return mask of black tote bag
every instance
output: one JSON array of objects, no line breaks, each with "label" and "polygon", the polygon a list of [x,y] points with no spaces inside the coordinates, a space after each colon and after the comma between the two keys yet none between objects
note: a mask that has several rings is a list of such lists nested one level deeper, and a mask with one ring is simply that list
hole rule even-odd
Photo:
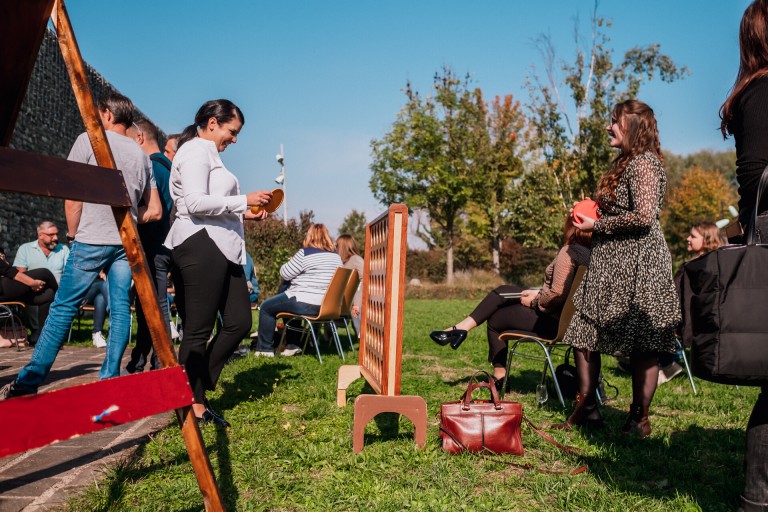
[{"label": "black tote bag", "polygon": [[[716,383],[760,386],[768,384],[768,245],[756,244],[755,228],[757,217],[756,210],[747,229],[747,243],[743,245],[727,245],[685,264],[685,276],[690,286],[690,297],[683,298],[690,301],[690,317],[684,319],[691,324],[690,339],[683,340],[691,346],[692,356],[691,365],[695,376]],[[755,205],[758,205],[768,183],[768,166],[759,183]]]}]

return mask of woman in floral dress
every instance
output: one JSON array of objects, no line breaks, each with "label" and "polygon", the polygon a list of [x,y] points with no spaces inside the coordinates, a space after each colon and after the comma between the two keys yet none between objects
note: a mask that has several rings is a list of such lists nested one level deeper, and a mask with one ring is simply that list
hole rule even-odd
[{"label": "woman in floral dress", "polygon": [[[607,172],[599,181],[597,196],[600,217],[598,221],[576,213],[575,225],[583,231],[593,232],[591,261],[584,279],[574,298],[577,311],[564,339],[577,350],[577,361],[586,366],[579,376],[589,378],[590,385],[585,388],[593,391],[597,387],[601,353],[629,355],[631,361],[633,398],[628,417],[622,431],[646,437],[652,432],[647,414],[658,382],[658,353],[676,351],[675,330],[680,321],[679,303],[673,281],[670,254],[660,227],[659,219],[666,183],[656,121],[652,109],[640,101],[628,100],[614,106],[608,131],[611,146],[620,150]],[[566,422],[568,426],[602,422],[592,391],[578,396],[576,409]]]}]

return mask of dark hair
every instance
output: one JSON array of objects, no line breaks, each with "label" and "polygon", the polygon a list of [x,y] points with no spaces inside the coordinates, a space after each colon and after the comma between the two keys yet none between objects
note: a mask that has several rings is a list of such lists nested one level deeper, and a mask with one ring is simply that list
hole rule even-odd
[{"label": "dark hair", "polygon": [[109,110],[112,114],[114,119],[114,123],[123,125],[127,128],[131,126],[134,121],[134,115],[135,107],[131,100],[124,96],[116,92],[110,92],[99,98],[97,105],[99,111]]},{"label": "dark hair", "polygon": [[729,96],[720,108],[719,114],[721,119],[721,131],[725,139],[732,132],[732,126],[730,126],[733,116],[734,105],[745,88],[756,79],[768,74],[768,0],[755,0],[745,11],[741,20],[739,36],[740,64],[736,79]]},{"label": "dark hair", "polygon": [[219,124],[224,124],[236,118],[243,124],[245,123],[244,116],[241,110],[235,104],[228,100],[223,99],[209,101],[203,104],[197,112],[194,119],[195,123],[186,127],[180,135],[177,144],[177,151],[185,143],[197,136],[198,129],[202,128],[206,126],[210,118],[215,118]]},{"label": "dark hair", "polygon": [[725,243],[719,229],[716,224],[712,222],[705,221],[694,224],[691,229],[696,231],[701,235],[703,240],[701,250],[696,254],[699,255],[705,254],[725,245]]},{"label": "dark hair", "polygon": [[590,248],[591,244],[592,232],[586,232],[579,229],[574,225],[572,216],[569,213],[566,217],[563,231],[564,239],[564,245],[571,244],[578,244]]},{"label": "dark hair", "polygon": [[626,100],[616,105],[612,113],[624,135],[620,152],[613,161],[608,171],[600,180],[598,184],[598,197],[605,197],[615,201],[615,190],[620,178],[630,161],[636,156],[646,152],[650,152],[663,162],[663,157],[661,152],[657,125],[653,110],[646,103],[636,100]]},{"label": "dark hair", "polygon": [[146,119],[141,119],[134,122],[134,123],[141,131],[145,139],[153,142],[157,143],[159,139],[159,129],[153,123]]}]

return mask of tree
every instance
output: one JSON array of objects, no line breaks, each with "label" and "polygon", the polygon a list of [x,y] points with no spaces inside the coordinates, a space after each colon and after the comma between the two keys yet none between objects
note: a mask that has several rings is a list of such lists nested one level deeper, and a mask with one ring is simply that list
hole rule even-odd
[{"label": "tree", "polygon": [[727,207],[736,201],[736,192],[733,185],[718,171],[705,170],[700,167],[696,166],[685,171],[680,179],[670,188],[662,217],[663,226],[666,239],[673,257],[673,261],[675,268],[691,256],[687,252],[686,239],[693,224],[703,221],[713,222],[717,220],[728,216]]},{"label": "tree", "polygon": [[[605,128],[613,105],[623,100],[637,97],[642,83],[658,78],[667,83],[683,78],[689,73],[685,67],[678,67],[671,58],[661,52],[658,44],[629,49],[619,60],[614,58],[607,30],[611,28],[611,22],[597,16],[597,1],[591,17],[591,34],[589,47],[585,50],[579,46],[578,23],[576,33],[576,56],[573,63],[557,63],[554,48],[549,37],[541,36],[537,42],[545,63],[545,82],[535,72],[528,81],[531,100],[529,117],[533,125],[532,149],[537,151],[544,166],[532,168],[538,175],[536,182],[549,181],[544,190],[553,190],[561,206],[555,217],[540,220],[551,232],[554,225],[562,223],[562,217],[574,201],[593,194],[600,177],[607,169],[615,153],[610,147]],[[571,103],[567,104],[558,79],[556,66],[564,73],[564,84],[570,94]],[[526,232],[520,238],[527,244],[532,244],[538,233]],[[540,216],[541,212],[534,210],[527,212],[529,216]]]},{"label": "tree", "polygon": [[434,76],[434,96],[422,97],[407,83],[405,90],[407,102],[398,114],[391,131],[381,139],[372,141],[373,160],[370,187],[376,198],[385,205],[397,202],[407,203],[411,209],[422,209],[428,212],[430,222],[437,229],[429,234],[440,236],[440,245],[446,249],[446,281],[453,284],[453,247],[457,234],[459,217],[473,196],[472,188],[478,168],[479,145],[476,124],[478,115],[469,86],[469,77],[460,80],[449,67],[444,67],[441,73]]},{"label": "tree", "polygon": [[357,244],[360,252],[363,253],[365,246],[366,227],[367,223],[364,212],[359,212],[354,208],[343,220],[341,225],[339,228],[339,235],[347,234],[351,235]]}]

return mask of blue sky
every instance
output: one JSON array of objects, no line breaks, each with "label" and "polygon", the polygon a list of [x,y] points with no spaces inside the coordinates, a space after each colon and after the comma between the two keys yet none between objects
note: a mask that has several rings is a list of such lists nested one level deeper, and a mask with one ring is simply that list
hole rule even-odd
[{"label": "blue sky", "polygon": [[[419,91],[428,92],[433,74],[446,64],[460,74],[470,72],[487,97],[511,93],[524,103],[529,99],[523,83],[534,65],[542,71],[542,62],[532,40],[544,32],[552,37],[560,59],[571,60],[574,54],[574,23],[579,18],[582,38],[587,37],[593,2],[586,0],[366,1],[251,1],[205,2],[197,0],[110,2],[91,0],[71,0],[67,5],[83,57],[168,133],[179,131],[192,121],[196,110],[205,100],[223,97],[233,100],[244,112],[247,121],[237,143],[222,154],[225,164],[237,175],[244,191],[274,188],[279,169],[274,157],[284,143],[289,217],[305,209],[314,210],[317,222],[325,222],[333,233],[352,208],[366,212],[369,220],[384,209],[369,192],[370,141],[386,133],[405,100],[401,90],[409,79]],[[723,141],[719,133],[717,112],[734,80],[738,65],[738,25],[748,0],[646,0],[632,3],[615,0],[600,3],[598,14],[614,22],[609,34],[617,55],[633,47],[659,42],[662,51],[692,71],[687,79],[673,84],[653,83],[642,88],[640,98],[649,103],[657,113],[663,147],[682,154],[702,149],[732,149],[733,140]]]}]

